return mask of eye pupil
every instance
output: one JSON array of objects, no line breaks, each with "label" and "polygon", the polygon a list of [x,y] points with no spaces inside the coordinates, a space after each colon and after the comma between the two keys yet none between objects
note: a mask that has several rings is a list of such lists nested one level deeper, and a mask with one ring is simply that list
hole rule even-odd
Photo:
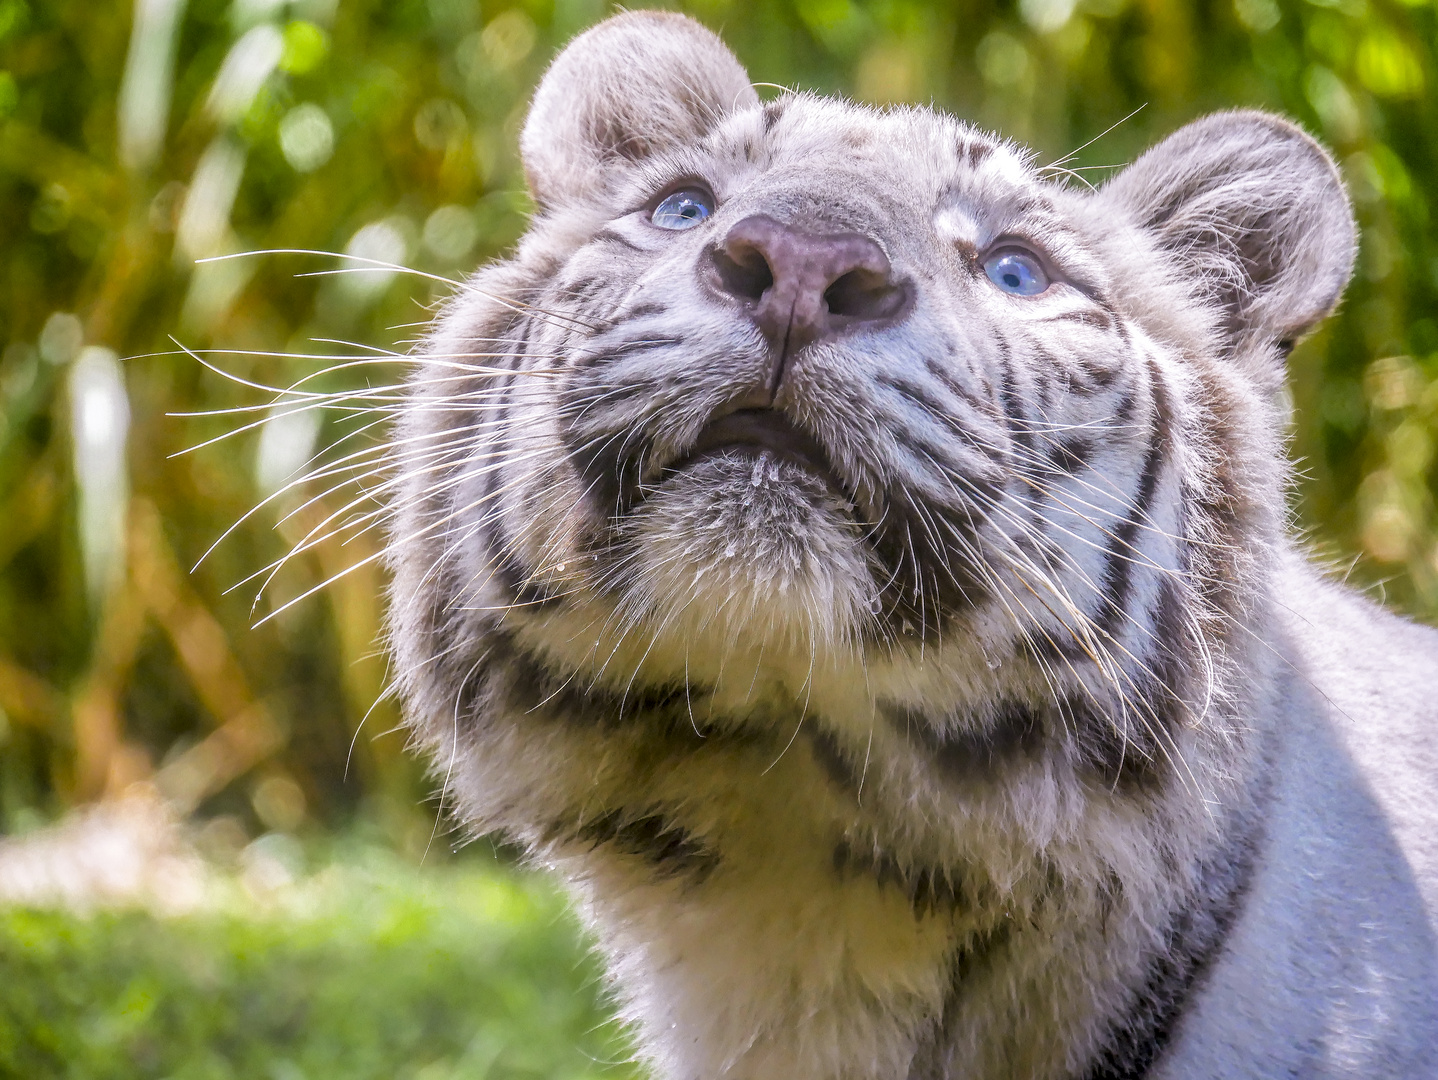
[{"label": "eye pupil", "polygon": [[712,199],[706,192],[696,189],[685,189],[671,194],[662,199],[652,212],[650,220],[657,227],[670,230],[682,230],[694,227],[707,219],[713,211]]},{"label": "eye pupil", "polygon": [[1003,280],[1006,285],[1013,289],[1018,289],[1022,283],[1019,275],[1013,273],[1003,274]]}]

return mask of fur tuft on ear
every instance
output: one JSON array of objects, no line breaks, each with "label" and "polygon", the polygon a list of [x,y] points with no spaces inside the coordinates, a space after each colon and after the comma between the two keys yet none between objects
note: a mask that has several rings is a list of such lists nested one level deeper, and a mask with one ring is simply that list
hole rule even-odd
[{"label": "fur tuft on ear", "polygon": [[617,15],[593,27],[570,43],[551,65],[535,95],[521,138],[521,152],[531,192],[543,208],[580,199],[602,186],[606,169],[700,137],[729,113],[759,103],[745,71],[716,35],[686,16],[663,12],[639,11]]},{"label": "fur tuft on ear", "polygon": [[1215,328],[1233,351],[1254,345],[1286,347],[1332,311],[1351,275],[1356,245],[1355,225],[1349,201],[1334,163],[1326,151],[1298,127],[1279,118],[1252,110],[1218,113],[1189,124],[1154,147],[1102,188],[1096,197],[1101,215],[1116,215],[1123,225],[1141,230],[1215,316]]}]

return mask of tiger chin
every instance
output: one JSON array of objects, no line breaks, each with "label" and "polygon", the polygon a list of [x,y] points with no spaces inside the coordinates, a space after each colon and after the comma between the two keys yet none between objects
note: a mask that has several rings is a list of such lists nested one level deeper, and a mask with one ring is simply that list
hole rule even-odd
[{"label": "tiger chin", "polygon": [[503,836],[564,881],[607,958],[613,990],[644,1059],[665,1079],[1420,1077],[1438,1075],[1438,637],[1329,582],[1285,535],[1285,356],[1338,302],[1355,258],[1354,217],[1330,156],[1293,124],[1258,112],[1218,113],[1181,128],[1093,192],[1058,183],[1021,148],[931,109],[879,109],[793,92],[761,103],[736,60],[712,33],[678,15],[632,12],[598,24],[559,55],[535,95],[520,146],[537,213],[513,257],[481,269],[456,292],[420,351],[393,446],[391,635],[408,722],[464,829]]}]

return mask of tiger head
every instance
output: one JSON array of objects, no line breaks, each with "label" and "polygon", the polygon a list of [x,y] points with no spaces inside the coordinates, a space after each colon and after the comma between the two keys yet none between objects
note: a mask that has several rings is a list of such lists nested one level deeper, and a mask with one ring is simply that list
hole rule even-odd
[{"label": "tiger head", "polygon": [[928,108],[876,108],[794,92],[761,103],[739,63],[712,34],[682,16],[641,12],[613,18],[576,40],[552,65],[534,99],[520,146],[537,213],[513,258],[480,271],[457,292],[423,351],[395,446],[402,479],[391,533],[396,637],[405,669],[449,687],[502,632],[585,684],[621,689],[732,684],[805,696],[821,679],[887,696],[989,702],[1014,696],[1097,703],[1130,749],[1173,710],[1192,713],[1245,644],[1234,638],[1283,522],[1282,377],[1286,351],[1334,306],[1352,269],[1355,227],[1332,159],[1294,124],[1255,111],[1214,114],[1180,130],[1094,191],[1012,143]]}]

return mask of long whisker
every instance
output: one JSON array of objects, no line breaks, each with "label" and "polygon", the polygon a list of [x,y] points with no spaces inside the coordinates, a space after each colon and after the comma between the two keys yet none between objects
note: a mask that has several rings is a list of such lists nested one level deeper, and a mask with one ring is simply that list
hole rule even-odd
[{"label": "long whisker", "polygon": [[348,273],[379,272],[401,273],[446,285],[458,291],[481,297],[517,313],[529,315],[561,325],[567,324],[591,331],[599,328],[598,324],[589,323],[577,318],[536,308],[522,302],[501,297],[466,281],[460,281],[384,260],[317,249],[289,248],[273,248],[216,255],[197,260],[197,264],[271,255],[307,255],[337,259],[365,265],[299,273],[296,277],[323,276]]}]

